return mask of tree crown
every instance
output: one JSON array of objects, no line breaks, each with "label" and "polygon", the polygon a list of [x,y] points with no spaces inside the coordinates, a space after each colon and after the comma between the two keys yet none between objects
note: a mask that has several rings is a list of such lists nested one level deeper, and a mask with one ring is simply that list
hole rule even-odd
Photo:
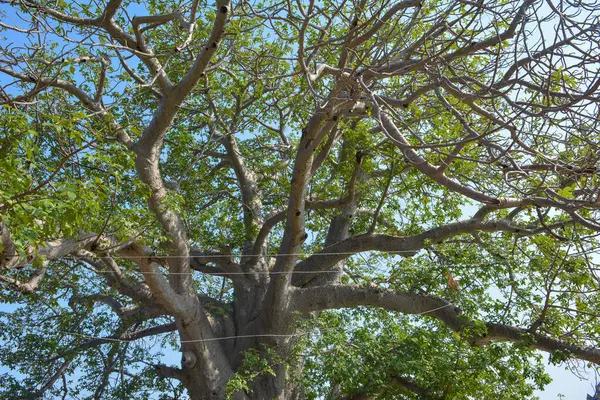
[{"label": "tree crown", "polygon": [[[520,399],[549,382],[538,350],[546,351],[554,364],[579,359],[596,366],[600,362],[596,257],[599,201],[599,7],[594,2],[385,0],[284,2],[118,1],[91,3],[0,0],[6,22],[0,24],[5,41],[0,47],[0,301],[20,306],[0,316],[0,362],[17,372],[0,375],[2,395],[18,398],[62,397],[119,398],[144,397],[208,399],[281,398],[487,398]],[[181,365],[165,365],[162,348],[181,353]]]}]

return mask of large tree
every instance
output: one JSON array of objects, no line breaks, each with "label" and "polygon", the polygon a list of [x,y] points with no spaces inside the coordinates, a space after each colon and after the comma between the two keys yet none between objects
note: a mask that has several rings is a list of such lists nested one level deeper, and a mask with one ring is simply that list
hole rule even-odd
[{"label": "large tree", "polygon": [[[0,301],[14,305],[0,316],[0,362],[13,370],[0,376],[0,396],[7,398],[47,398],[336,399],[392,398],[397,399],[523,399],[548,382],[540,350],[556,363],[577,359],[600,366],[597,256],[600,198],[599,168],[600,6],[593,0],[446,1],[418,0],[228,1],[69,1],[1,0],[3,41],[0,47]],[[167,365],[162,355],[180,351],[181,365]]]}]

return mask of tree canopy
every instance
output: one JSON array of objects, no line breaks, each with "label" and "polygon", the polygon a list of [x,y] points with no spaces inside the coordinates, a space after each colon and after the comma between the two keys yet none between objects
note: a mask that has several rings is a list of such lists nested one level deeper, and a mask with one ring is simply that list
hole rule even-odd
[{"label": "tree canopy", "polygon": [[[70,1],[0,0],[0,293],[0,302],[14,305],[0,314],[0,363],[12,371],[0,375],[0,394],[3,398],[184,399],[524,399],[551,381],[543,368],[547,359],[556,364],[582,360],[595,369],[600,363],[598,242],[600,197],[599,103],[600,99],[600,6],[595,0],[440,0],[202,1],[146,0]],[[173,366],[164,355],[179,351],[182,363]]]}]

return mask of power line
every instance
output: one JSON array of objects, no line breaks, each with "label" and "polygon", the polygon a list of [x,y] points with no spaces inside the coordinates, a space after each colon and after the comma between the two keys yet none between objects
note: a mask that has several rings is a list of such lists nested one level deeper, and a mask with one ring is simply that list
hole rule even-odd
[{"label": "power line", "polygon": [[[137,259],[177,259],[181,258],[196,259],[229,258],[235,257],[242,258],[277,257],[284,257],[291,256],[300,257],[323,256],[348,255],[360,255],[367,252],[374,252],[393,255],[398,254],[415,254],[425,249],[409,250],[396,250],[386,251],[373,249],[369,250],[352,252],[324,252],[302,253],[272,253],[253,255],[246,255],[237,253],[227,254],[203,254],[183,256],[179,255],[161,255],[157,254],[147,255],[117,255],[115,258],[136,260]],[[575,253],[569,254],[569,256],[578,256],[593,253],[599,251],[600,247],[588,249]],[[21,254],[16,253],[14,254],[7,254],[2,256],[8,257],[24,257]],[[57,257],[56,260],[63,258],[67,258],[80,259],[70,254],[61,257]],[[25,255],[25,257],[32,255]]]},{"label": "power line", "polygon": [[[292,271],[288,272],[284,271],[262,271],[240,272],[213,272],[192,270],[191,272],[168,272],[169,275],[190,275],[195,272],[199,272],[206,275],[237,275],[260,274],[276,275],[283,274],[307,274],[330,273],[340,272],[337,270],[320,270],[298,271]],[[498,263],[489,263],[487,264],[474,264],[452,265],[444,265],[444,267],[449,268],[474,267],[479,267],[487,265],[502,265]],[[91,270],[98,273],[110,273],[115,272],[114,270]],[[153,275],[162,274],[159,272],[142,272],[142,274]],[[395,272],[391,270],[389,271],[379,268],[372,268],[379,272]]]},{"label": "power line", "polygon": [[[184,256],[162,255],[157,254],[149,255],[118,255],[117,258],[130,259],[142,259],[155,258],[159,259],[182,258],[229,258],[234,257],[247,258],[270,257],[296,256],[300,257],[313,256],[353,255],[364,252],[316,252],[312,253],[273,253],[253,255],[246,255],[237,253],[227,254],[213,254],[215,255],[204,254]],[[369,250],[363,251],[366,252],[378,252],[388,254],[400,254],[407,253],[414,254],[422,249],[417,250],[395,250],[389,251]],[[11,255],[4,255],[8,257],[23,256],[19,254],[13,254]],[[71,255],[67,255],[59,258],[77,258]]]},{"label": "power line", "polygon": [[[179,343],[191,343],[208,342],[246,338],[269,337],[273,337],[288,338],[306,335],[312,332],[298,332],[300,333],[286,334],[275,334],[267,333],[263,334],[241,335],[236,335],[203,339],[183,340]],[[133,339],[122,339],[111,337],[100,337],[65,331],[58,331],[59,333],[83,338],[93,340],[100,340],[110,342],[115,342],[128,343],[132,341],[148,339],[150,337],[144,337]],[[438,307],[418,313],[410,314],[416,316],[428,314],[453,305],[451,302],[442,306]],[[339,328],[326,328],[328,330],[337,329]],[[171,332],[163,332],[167,334]]]}]

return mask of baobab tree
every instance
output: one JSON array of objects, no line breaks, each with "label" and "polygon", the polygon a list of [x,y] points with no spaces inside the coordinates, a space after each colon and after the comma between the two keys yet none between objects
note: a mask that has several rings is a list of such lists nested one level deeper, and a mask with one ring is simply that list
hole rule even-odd
[{"label": "baobab tree", "polygon": [[[0,376],[4,398],[176,398],[205,399],[524,398],[550,381],[543,368],[543,353],[555,364],[577,359],[591,366],[600,364],[597,247],[599,196],[600,5],[593,1],[520,0],[516,1],[358,0],[233,2],[163,1],[38,2],[33,0],[1,0],[3,41],[0,48],[1,119],[0,156],[0,301],[13,305],[0,318],[0,362],[12,370]],[[182,362],[175,366],[162,355],[178,351]]]}]

